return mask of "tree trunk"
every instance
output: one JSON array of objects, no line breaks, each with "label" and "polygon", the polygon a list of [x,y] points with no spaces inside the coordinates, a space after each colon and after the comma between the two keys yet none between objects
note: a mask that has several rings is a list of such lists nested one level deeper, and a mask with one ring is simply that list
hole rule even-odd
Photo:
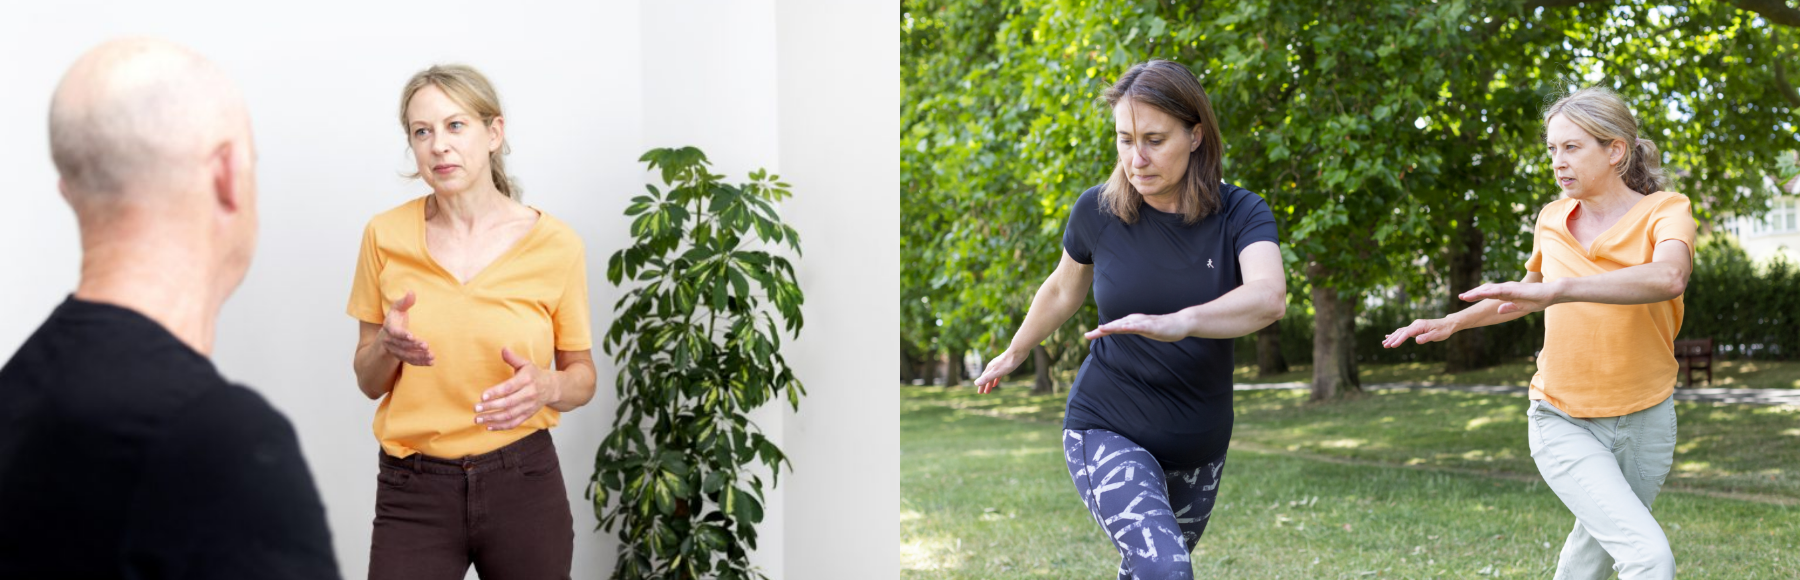
[{"label": "tree trunk", "polygon": [[938,364],[936,357],[932,356],[931,352],[928,350],[921,355],[921,376],[923,385],[928,386],[935,384],[937,378],[936,368]]},{"label": "tree trunk", "polygon": [[[1474,223],[1473,211],[1457,217],[1459,226],[1450,245],[1449,262],[1449,291],[1447,313],[1458,312],[1474,304],[1460,299],[1459,295],[1480,285],[1483,271],[1484,235]],[[1464,372],[1490,366],[1486,354],[1485,332],[1483,328],[1472,328],[1459,331],[1446,340],[1446,373]]]},{"label": "tree trunk", "polygon": [[1323,269],[1315,265],[1308,268],[1314,280],[1311,294],[1315,312],[1313,382],[1310,400],[1319,401],[1351,396],[1362,392],[1355,359],[1354,338],[1354,316],[1358,296],[1352,293],[1343,293],[1323,285]]},{"label": "tree trunk", "polygon": [[1052,394],[1056,392],[1056,385],[1051,373],[1052,362],[1047,350],[1043,345],[1039,344],[1033,348],[1033,362],[1035,369],[1035,381],[1031,394]]},{"label": "tree trunk", "polygon": [[903,341],[900,351],[900,378],[902,383],[910,385],[917,376],[916,360],[908,350]]},{"label": "tree trunk", "polygon": [[1258,377],[1263,378],[1289,372],[1289,366],[1281,351],[1279,320],[1258,331],[1256,341],[1258,368]]},{"label": "tree trunk", "polygon": [[962,362],[960,354],[956,349],[947,349],[943,355],[945,366],[945,380],[944,385],[946,388],[962,386]]}]

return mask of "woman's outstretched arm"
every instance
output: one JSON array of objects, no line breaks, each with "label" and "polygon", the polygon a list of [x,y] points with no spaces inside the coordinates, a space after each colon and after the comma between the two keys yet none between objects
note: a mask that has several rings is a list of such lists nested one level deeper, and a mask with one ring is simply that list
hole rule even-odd
[{"label": "woman's outstretched arm", "polygon": [[1235,338],[1253,333],[1282,318],[1286,308],[1285,274],[1279,249],[1274,242],[1261,241],[1251,244],[1240,253],[1239,260],[1244,280],[1242,285],[1209,302],[1164,315],[1131,314],[1096,328],[1085,335],[1090,340],[1113,334],[1137,334],[1165,342],[1172,342],[1191,337],[1208,338]]},{"label": "woman's outstretched arm", "polygon": [[1074,314],[1085,300],[1093,279],[1093,265],[1076,262],[1065,250],[1057,267],[1037,291],[1024,320],[1007,349],[989,363],[975,382],[981,393],[987,393],[997,386],[999,380],[1017,369],[1033,349]]}]

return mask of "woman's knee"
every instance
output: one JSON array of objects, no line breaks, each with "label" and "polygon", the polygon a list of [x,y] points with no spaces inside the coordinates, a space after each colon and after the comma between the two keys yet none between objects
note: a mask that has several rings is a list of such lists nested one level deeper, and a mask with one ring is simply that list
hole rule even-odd
[{"label": "woman's knee", "polygon": [[1621,578],[1628,577],[1655,580],[1675,578],[1676,565],[1672,550],[1669,545],[1664,544],[1656,546],[1645,547],[1639,552],[1638,557],[1628,562],[1621,561],[1619,568]]}]

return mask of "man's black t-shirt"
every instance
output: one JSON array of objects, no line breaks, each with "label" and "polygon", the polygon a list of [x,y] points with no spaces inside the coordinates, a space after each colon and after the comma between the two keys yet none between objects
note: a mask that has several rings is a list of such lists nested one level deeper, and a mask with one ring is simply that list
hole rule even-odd
[{"label": "man's black t-shirt", "polygon": [[68,298],[0,370],[0,578],[339,578],[320,499],[289,422],[254,391],[225,382],[208,359],[181,342],[160,325],[132,310]]},{"label": "man's black t-shirt", "polygon": [[[1221,208],[1191,225],[1182,225],[1182,217],[1141,204],[1137,223],[1128,225],[1101,206],[1099,185],[1084,192],[1074,206],[1063,240],[1064,250],[1077,262],[1094,265],[1093,288],[1101,325],[1132,314],[1167,314],[1214,300],[1243,284],[1238,257],[1248,245],[1261,241],[1276,242],[1276,225],[1267,204],[1256,193],[1228,184],[1220,185]],[[1225,452],[1233,423],[1232,400],[1233,340],[1189,338],[1167,343],[1137,335],[1115,334],[1091,341],[1089,357],[1083,362],[1069,396],[1065,420],[1067,429],[1104,429],[1119,433],[1152,453],[1166,469],[1193,468],[1212,461]]]}]

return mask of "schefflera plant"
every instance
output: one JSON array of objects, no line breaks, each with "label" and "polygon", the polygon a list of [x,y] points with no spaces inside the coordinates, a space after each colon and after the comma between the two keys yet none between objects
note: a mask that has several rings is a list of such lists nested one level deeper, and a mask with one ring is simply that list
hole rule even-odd
[{"label": "schefflera plant", "polygon": [[699,148],[653,148],[639,159],[659,173],[668,191],[647,184],[648,195],[634,197],[624,214],[635,217],[630,230],[635,243],[609,257],[607,276],[612,285],[633,285],[614,307],[615,316],[603,344],[616,363],[619,404],[612,431],[599,448],[587,493],[602,528],[616,533],[622,545],[612,576],[615,580],[713,578],[735,580],[767,577],[749,564],[748,553],[756,548],[757,525],[763,518],[765,481],[750,468],[758,462],[766,466],[773,489],[788,458],[746,415],[750,411],[783,396],[796,412],[805,389],[779,351],[783,331],[796,338],[803,325],[802,296],[791,261],[770,251],[785,247],[800,256],[798,232],[781,220],[774,204],[791,196],[790,186],[762,169],[750,173],[748,183],[730,184],[708,171],[709,161]]}]

